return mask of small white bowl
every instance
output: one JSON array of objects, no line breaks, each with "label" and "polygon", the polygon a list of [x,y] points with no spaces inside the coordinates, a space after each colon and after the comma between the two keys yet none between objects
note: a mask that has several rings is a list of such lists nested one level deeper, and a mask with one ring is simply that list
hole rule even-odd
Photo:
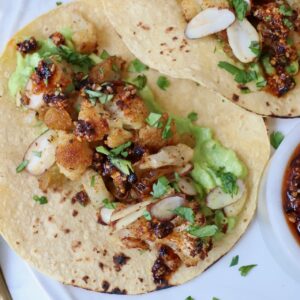
[{"label": "small white bowl", "polygon": [[258,216],[263,236],[268,248],[273,255],[275,259],[284,270],[296,280],[300,282],[300,247],[298,243],[290,230],[286,221],[282,203],[282,185],[286,168],[296,148],[300,143],[300,125],[298,125],[287,135],[280,146],[276,151],[269,163],[269,165],[265,172],[261,185],[260,193],[259,197]]}]

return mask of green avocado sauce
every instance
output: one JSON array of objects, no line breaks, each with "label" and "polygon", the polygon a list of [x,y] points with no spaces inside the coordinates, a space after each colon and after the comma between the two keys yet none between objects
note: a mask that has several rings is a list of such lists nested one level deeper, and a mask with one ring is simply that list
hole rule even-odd
[{"label": "green avocado sauce", "polygon": [[[198,126],[194,124],[187,118],[172,115],[172,117],[175,121],[178,133],[181,134],[192,134],[196,143],[194,150],[194,159],[193,157],[194,168],[191,174],[196,184],[200,194],[204,195],[217,186],[221,186],[221,182],[216,172],[221,169],[225,172],[231,173],[238,178],[244,179],[247,175],[248,171],[246,165],[239,159],[234,151],[225,147],[219,142],[214,139],[211,129]],[[157,103],[151,89],[147,86],[139,92],[144,101],[151,112],[162,113],[163,111]]]}]

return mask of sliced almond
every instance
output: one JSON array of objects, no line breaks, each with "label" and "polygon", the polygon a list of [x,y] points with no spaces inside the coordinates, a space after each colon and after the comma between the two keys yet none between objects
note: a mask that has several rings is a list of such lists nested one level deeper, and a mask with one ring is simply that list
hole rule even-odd
[{"label": "sliced almond", "polygon": [[179,189],[185,194],[190,196],[194,196],[197,195],[197,192],[194,186],[193,181],[192,179],[188,177],[183,177],[185,178],[180,178],[178,182]]},{"label": "sliced almond", "polygon": [[152,206],[150,211],[151,215],[161,221],[170,220],[176,216],[176,215],[173,211],[178,207],[183,205],[185,201],[185,197],[181,195],[175,195],[163,199]]},{"label": "sliced almond", "polygon": [[154,200],[147,200],[133,205],[131,205],[127,207],[126,208],[116,212],[112,215],[111,222],[113,222],[120,219],[125,217],[130,214],[143,208],[152,203],[154,203]]},{"label": "sliced almond", "polygon": [[41,175],[55,163],[55,153],[57,145],[57,134],[54,130],[49,130],[43,134],[36,139],[29,147],[23,159],[29,161],[28,166],[27,164],[26,170],[31,174],[35,176]]},{"label": "sliced almond", "polygon": [[140,169],[155,169],[160,168],[166,166],[179,166],[177,167],[183,166],[193,159],[194,150],[188,146],[184,144],[179,144],[175,146],[167,146],[161,149],[158,153],[150,155],[145,157],[143,161],[139,166]]},{"label": "sliced almond", "polygon": [[182,167],[177,169],[178,174],[181,176],[186,176],[191,170],[192,172],[193,166],[191,163],[186,164],[184,167]]},{"label": "sliced almond", "polygon": [[208,207],[214,210],[223,208],[236,202],[240,199],[242,198],[245,193],[245,185],[242,180],[237,180],[238,189],[238,193],[234,195],[229,194],[225,193],[224,192],[220,187],[218,187],[212,190],[208,195],[206,201]]},{"label": "sliced almond", "polygon": [[227,30],[228,41],[233,53],[237,59],[243,63],[248,63],[253,61],[257,56],[250,48],[252,42],[259,43],[259,34],[250,22],[246,18],[242,21],[236,20]]},{"label": "sliced almond", "polygon": [[137,220],[141,217],[143,216],[145,210],[143,209],[140,210],[130,214],[123,218],[117,221],[114,226],[116,231],[120,230],[128,226]]},{"label": "sliced almond", "polygon": [[113,198],[109,191],[107,189],[102,178],[98,173],[93,170],[87,170],[83,175],[81,179],[84,189],[86,192],[92,204],[95,208],[99,208],[103,206],[103,199],[107,199],[111,201],[113,200]]},{"label": "sliced almond", "polygon": [[105,224],[109,224],[111,221],[111,217],[114,211],[114,209],[110,209],[105,207],[102,207],[100,211],[100,213],[101,221]]},{"label": "sliced almond", "polygon": [[233,217],[239,215],[243,209],[244,206],[247,198],[247,191],[245,191],[243,195],[239,200],[235,202],[230,205],[229,205],[224,208],[224,211],[227,217]]},{"label": "sliced almond", "polygon": [[216,7],[208,8],[202,11],[191,20],[188,24],[186,28],[185,34],[187,38],[191,39],[195,39],[204,37],[224,30],[230,26],[235,20],[235,14],[231,10],[227,9],[220,9]]}]

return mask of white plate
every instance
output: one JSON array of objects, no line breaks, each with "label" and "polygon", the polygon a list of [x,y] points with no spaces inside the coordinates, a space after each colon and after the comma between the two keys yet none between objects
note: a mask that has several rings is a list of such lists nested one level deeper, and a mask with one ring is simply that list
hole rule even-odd
[{"label": "white plate", "polygon": [[[9,249],[2,239],[0,239],[0,262],[4,272],[14,300],[42,300],[50,298],[56,300],[67,300],[72,299],[77,300],[112,300],[143,299],[152,300],[161,299],[184,300],[189,294],[197,300],[211,300],[213,296],[223,300],[264,300],[268,299],[277,300],[285,299],[294,300],[299,299],[299,285],[288,277],[276,263],[266,247],[258,224],[265,221],[262,217],[254,221],[244,236],[232,250],[219,261],[208,269],[203,275],[183,285],[141,296],[121,296],[96,293],[73,287],[65,286],[29,267]],[[12,33],[40,14],[54,7],[56,0],[0,0],[0,26],[2,30],[0,44],[1,49]],[[270,125],[285,132],[290,130],[298,120],[288,121],[272,121]],[[247,277],[241,277],[237,267],[249,264],[259,264]],[[231,260],[234,255],[239,255],[240,259],[239,266],[230,268],[229,265]],[[45,294],[41,292],[40,286],[44,289]],[[37,279],[36,283],[33,278]]]},{"label": "white plate", "polygon": [[264,194],[264,199],[260,203],[259,212],[263,215],[264,221],[262,228],[266,243],[270,251],[285,271],[300,282],[300,259],[300,248],[296,240],[292,235],[285,219],[282,204],[282,186],[285,170],[292,155],[295,149],[300,144],[300,125],[297,125],[286,137],[270,161],[268,169],[265,175],[265,181],[263,185],[265,187]]}]

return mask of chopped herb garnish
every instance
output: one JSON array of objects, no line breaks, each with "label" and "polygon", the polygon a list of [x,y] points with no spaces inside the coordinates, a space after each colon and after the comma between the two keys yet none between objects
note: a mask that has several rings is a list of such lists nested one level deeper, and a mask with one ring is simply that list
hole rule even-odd
[{"label": "chopped herb garnish", "polygon": [[239,83],[245,84],[250,82],[256,79],[257,77],[257,75],[255,71],[249,71],[243,70],[227,62],[223,61],[222,61],[217,65],[221,68],[224,69],[231,74],[235,76],[234,80]]},{"label": "chopped herb garnish", "polygon": [[42,155],[42,151],[32,151],[33,154],[37,157],[41,157]]},{"label": "chopped herb garnish", "polygon": [[188,227],[187,232],[190,234],[199,238],[210,237],[215,235],[218,231],[218,227],[215,225],[208,225],[200,227],[201,226],[196,225],[192,225]]},{"label": "chopped herb garnish", "polygon": [[260,56],[261,52],[261,50],[259,42],[255,41],[252,41],[249,48],[256,56]]},{"label": "chopped herb garnish", "polygon": [[112,69],[115,73],[119,73],[120,71],[120,67],[119,69],[118,65],[114,64],[112,64]]},{"label": "chopped herb garnish", "polygon": [[103,61],[104,60],[110,57],[110,54],[104,49],[100,55],[100,57]]},{"label": "chopped herb garnish", "polygon": [[151,221],[152,219],[151,215],[146,209],[143,213],[143,215],[147,221]]},{"label": "chopped herb garnish", "polygon": [[293,24],[288,18],[284,18],[283,21],[284,25],[290,29],[291,30],[295,29],[294,28],[294,25]]},{"label": "chopped herb garnish", "polygon": [[152,127],[158,128],[162,128],[163,125],[161,121],[160,120],[162,116],[162,115],[157,113],[153,113],[151,112],[145,121],[146,121],[147,124]]},{"label": "chopped herb garnish", "polygon": [[284,135],[281,132],[277,131],[275,132],[273,132],[270,136],[270,142],[274,149],[277,149],[283,140],[284,139]]},{"label": "chopped herb garnish", "polygon": [[192,122],[194,122],[198,120],[198,114],[196,112],[193,112],[189,113],[187,117],[188,117],[188,119]]},{"label": "chopped herb garnish", "polygon": [[75,87],[73,83],[71,83],[66,87],[65,91],[66,93],[70,93],[74,91],[75,89]]},{"label": "chopped herb garnish", "polygon": [[284,16],[292,16],[293,14],[293,10],[289,7],[284,6],[286,5],[280,5],[279,10],[280,13]]},{"label": "chopped herb garnish", "polygon": [[[120,155],[120,153],[123,157],[124,150],[131,146],[132,144],[133,143],[129,141],[129,142],[123,144],[111,150],[110,149],[110,153],[116,156]],[[127,155],[128,157],[128,153],[127,151]],[[126,154],[125,155],[126,157]]]},{"label": "chopped herb garnish", "polygon": [[93,60],[87,55],[79,53],[67,46],[63,45],[61,45],[61,46],[56,49],[58,49],[58,53],[61,57],[63,59],[69,63],[77,66],[91,68],[94,64]]},{"label": "chopped herb garnish", "polygon": [[232,6],[234,7],[238,20],[242,21],[245,17],[248,9],[248,3],[244,0],[232,0]]},{"label": "chopped herb garnish", "polygon": [[143,63],[138,59],[136,59],[132,61],[129,66],[128,71],[131,72],[135,72],[140,73],[149,69],[149,67]]},{"label": "chopped herb garnish", "polygon": [[161,88],[159,89],[166,90],[170,85],[170,83],[168,79],[164,76],[160,76],[157,80],[157,85]]},{"label": "chopped herb garnish", "polygon": [[230,266],[230,267],[235,266],[238,264],[239,260],[239,255],[235,256],[234,256],[231,261]]},{"label": "chopped herb garnish", "polygon": [[193,297],[189,296],[184,300],[195,300]]},{"label": "chopped herb garnish", "polygon": [[91,178],[90,186],[93,187],[95,186],[95,176],[94,174]]},{"label": "chopped herb garnish", "polygon": [[62,5],[62,2],[61,1],[57,1],[56,4],[58,6]]},{"label": "chopped herb garnish", "polygon": [[34,195],[33,198],[33,200],[37,202],[41,205],[47,204],[48,202],[47,198],[44,196],[40,196]]},{"label": "chopped herb garnish", "polygon": [[237,183],[237,177],[232,173],[228,172],[224,172],[224,169],[219,169],[221,170],[217,171],[217,175],[220,179],[222,184],[222,191],[223,189],[224,193],[231,194],[231,196],[235,195],[237,194],[239,189]]},{"label": "chopped herb garnish", "polygon": [[256,83],[256,87],[258,88],[262,88],[267,86],[267,80],[261,80],[263,81],[259,81]]},{"label": "chopped herb garnish", "polygon": [[111,163],[117,168],[124,174],[128,176],[132,171],[133,173],[133,168],[131,162],[127,160],[118,158],[110,157],[109,158]]},{"label": "chopped herb garnish", "polygon": [[99,153],[106,155],[111,155],[110,151],[106,148],[103,146],[98,146],[97,148],[96,146],[96,151]]},{"label": "chopped herb garnish", "polygon": [[103,203],[105,208],[111,209],[115,209],[116,207],[116,203],[110,201],[110,200],[106,198],[101,202]]},{"label": "chopped herb garnish", "polygon": [[172,119],[170,116],[167,121],[163,131],[162,134],[162,138],[164,139],[168,139],[168,138],[172,137],[171,125]]},{"label": "chopped herb garnish", "polygon": [[243,277],[247,276],[252,269],[258,265],[256,264],[251,264],[253,265],[248,265],[240,267],[239,269],[241,276],[245,276]]},{"label": "chopped herb garnish", "polygon": [[191,208],[187,207],[179,206],[181,207],[177,207],[174,211],[174,213],[191,223],[194,223],[195,221],[195,217],[194,212]]},{"label": "chopped herb garnish", "polygon": [[168,192],[170,188],[168,179],[164,176],[160,177],[159,176],[157,183],[153,184],[152,190],[154,190],[151,193],[154,198],[159,198],[164,195]]},{"label": "chopped herb garnish", "polygon": [[89,99],[94,106],[96,104],[97,99],[99,100],[101,104],[104,104],[108,102],[113,99],[114,95],[110,94],[106,94],[99,91],[96,91],[85,89],[85,93],[88,95]]},{"label": "chopped herb garnish", "polygon": [[17,166],[16,171],[18,173],[22,172],[27,166],[29,164],[29,160],[25,160],[23,161]]},{"label": "chopped herb garnish", "polygon": [[215,297],[213,297],[212,300],[221,300],[219,298]]},{"label": "chopped herb garnish", "polygon": [[147,82],[147,78],[143,73],[142,75],[138,75],[137,77],[132,80],[134,81],[132,81],[134,85],[139,89],[137,90],[141,90],[146,86]]}]

